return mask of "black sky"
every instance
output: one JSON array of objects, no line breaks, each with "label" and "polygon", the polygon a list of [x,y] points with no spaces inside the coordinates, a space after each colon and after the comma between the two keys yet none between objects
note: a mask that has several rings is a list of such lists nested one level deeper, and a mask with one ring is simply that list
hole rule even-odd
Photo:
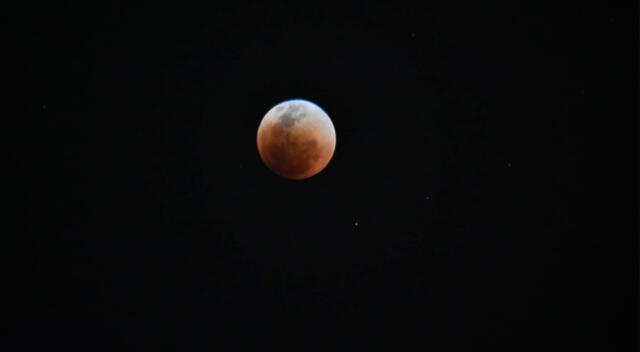
[{"label": "black sky", "polygon": [[[20,322],[26,343],[73,351],[151,350],[161,347],[184,351],[241,349],[363,351],[379,347],[400,351],[415,349],[441,351],[503,349],[512,351],[598,348],[602,351],[637,350],[637,256],[638,8],[590,7],[580,2],[570,5],[422,2],[400,4],[357,2],[331,7],[322,2],[280,5],[265,1],[248,4],[163,5],[154,2],[143,6],[70,2],[24,10],[23,45],[27,66],[24,118],[18,124],[22,145],[23,207],[27,215],[28,263],[32,314]],[[325,171],[306,181],[289,181],[276,176],[260,161],[255,142],[258,123],[271,106],[292,97],[315,101],[331,116],[338,136],[335,156]]]}]

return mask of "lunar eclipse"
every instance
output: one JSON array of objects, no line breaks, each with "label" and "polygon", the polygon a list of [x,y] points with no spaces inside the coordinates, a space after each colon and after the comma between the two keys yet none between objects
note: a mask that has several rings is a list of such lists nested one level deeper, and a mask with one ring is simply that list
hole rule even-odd
[{"label": "lunar eclipse", "polygon": [[336,136],[335,130],[331,120],[325,111],[315,104],[309,101],[300,99],[295,99],[282,102],[270,109],[263,118],[259,126],[257,136],[257,144],[259,153],[263,161],[273,172],[288,179],[297,180],[309,178],[321,172],[327,165],[331,159],[335,150]]}]

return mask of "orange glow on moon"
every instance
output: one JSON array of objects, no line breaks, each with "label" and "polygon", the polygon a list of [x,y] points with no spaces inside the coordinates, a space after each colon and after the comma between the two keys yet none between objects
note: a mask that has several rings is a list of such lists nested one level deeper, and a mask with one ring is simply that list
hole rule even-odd
[{"label": "orange glow on moon", "polygon": [[324,169],[331,159],[335,150],[336,138],[335,130],[332,122],[328,115],[317,104],[301,99],[283,101],[270,109],[263,118],[259,126],[257,136],[257,143],[259,154],[266,165],[274,172],[283,177],[294,180],[306,179],[315,175]]}]

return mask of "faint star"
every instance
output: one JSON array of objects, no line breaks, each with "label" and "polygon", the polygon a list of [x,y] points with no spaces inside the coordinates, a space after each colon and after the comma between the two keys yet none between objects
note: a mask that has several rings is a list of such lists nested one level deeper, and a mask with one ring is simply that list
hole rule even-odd
[{"label": "faint star", "polygon": [[510,161],[508,162],[507,163],[507,167],[510,168],[512,167],[512,165]]},{"label": "faint star", "polygon": [[414,33],[416,32],[412,32],[411,35],[412,38],[414,38],[416,34]]},{"label": "faint star", "polygon": [[425,196],[427,197],[424,199],[429,200],[432,198],[430,196]]},{"label": "faint star", "polygon": [[359,224],[358,221],[355,221],[354,224],[355,227],[358,227]]}]

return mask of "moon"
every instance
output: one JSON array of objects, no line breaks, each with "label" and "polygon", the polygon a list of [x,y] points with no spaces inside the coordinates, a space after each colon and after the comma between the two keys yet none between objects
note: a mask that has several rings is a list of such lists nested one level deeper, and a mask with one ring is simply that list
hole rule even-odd
[{"label": "moon", "polygon": [[317,105],[309,101],[301,99],[295,99],[281,102],[270,109],[263,118],[258,128],[257,137],[257,145],[259,153],[264,163],[275,173],[285,178],[295,180],[307,179],[319,173],[328,165],[335,151],[336,135],[333,124],[327,113]]}]

